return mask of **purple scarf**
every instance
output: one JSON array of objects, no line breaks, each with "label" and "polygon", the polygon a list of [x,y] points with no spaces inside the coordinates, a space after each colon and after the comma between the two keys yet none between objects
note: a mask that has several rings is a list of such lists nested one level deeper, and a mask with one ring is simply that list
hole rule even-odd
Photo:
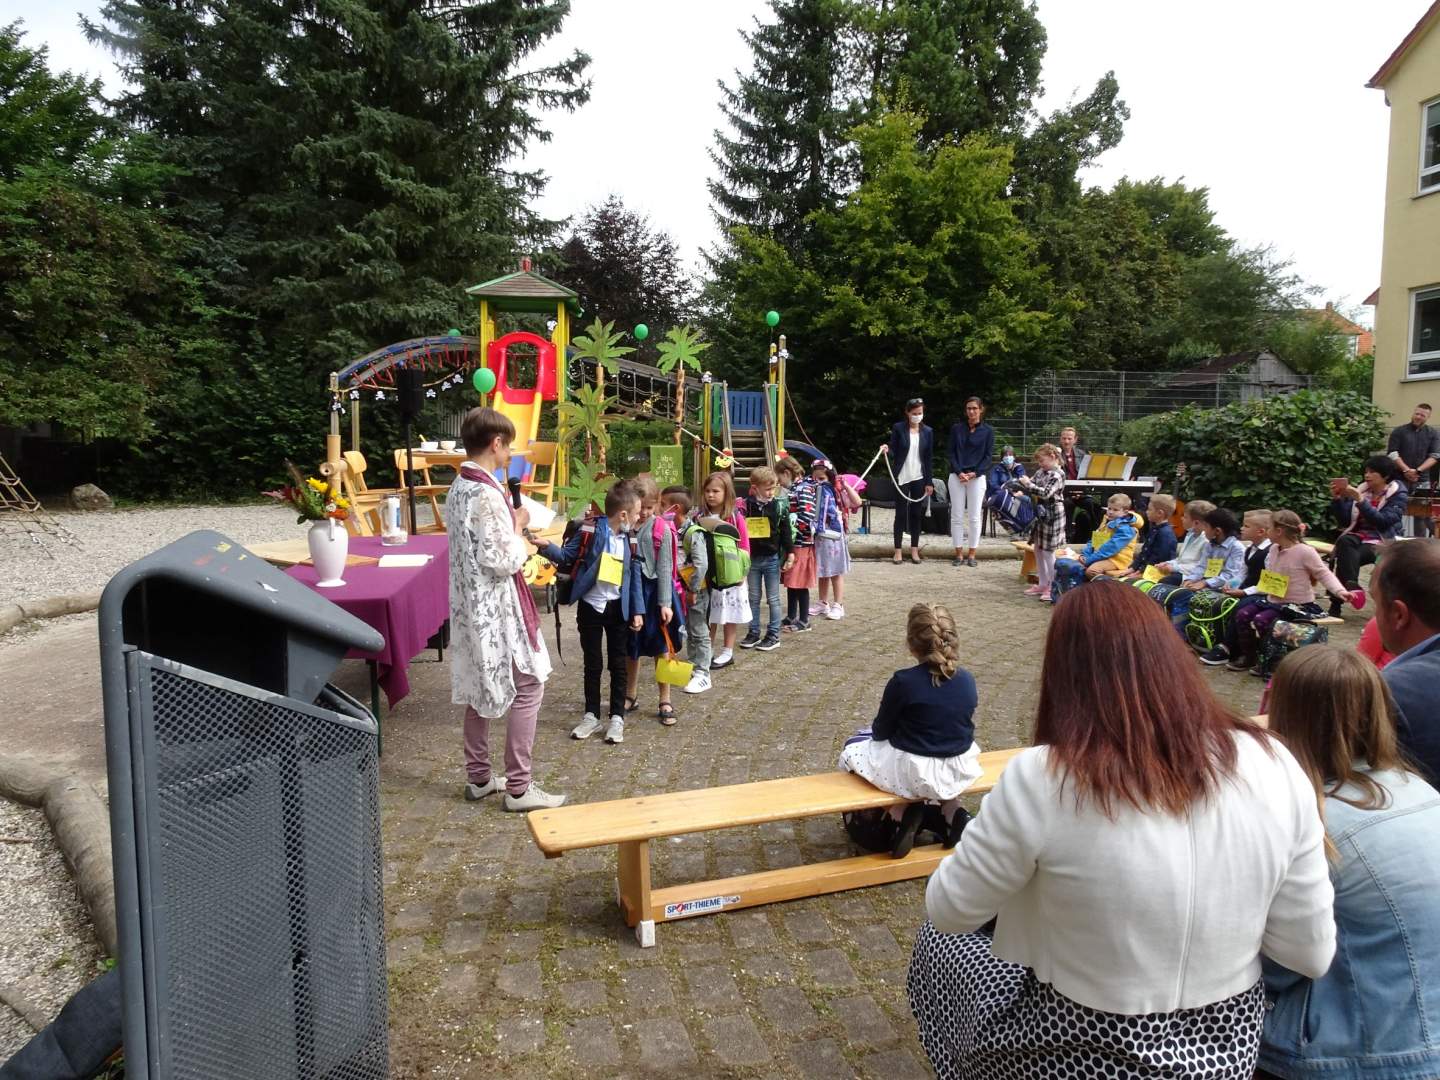
[{"label": "purple scarf", "polygon": [[[539,617],[529,585],[524,581],[523,569],[515,573],[514,580],[523,620],[528,638],[533,649],[539,649]],[[502,495],[502,502],[510,512],[512,527],[515,519],[514,510],[506,496],[506,492],[488,472],[477,465],[467,461],[461,464],[461,474],[472,481],[487,484]]]}]

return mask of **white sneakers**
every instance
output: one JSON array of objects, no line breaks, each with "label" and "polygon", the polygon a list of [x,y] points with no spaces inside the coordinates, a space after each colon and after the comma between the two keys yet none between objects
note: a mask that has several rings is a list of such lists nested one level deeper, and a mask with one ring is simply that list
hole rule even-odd
[{"label": "white sneakers", "polygon": [[[536,784],[532,782],[526,791],[517,797],[505,793],[502,803],[504,811],[523,812],[538,809],[555,808],[565,804],[566,796],[547,793]],[[467,801],[478,801],[488,796],[505,790],[505,777],[493,774],[491,779],[482,785],[466,783],[464,797]]]},{"label": "white sneakers", "polygon": [[504,776],[493,775],[483,786],[472,783],[465,784],[464,797],[466,801],[477,801],[504,789]]},{"label": "white sneakers", "polygon": [[605,742],[613,745],[622,743],[625,723],[623,717],[616,715],[612,715],[604,737]]},{"label": "white sneakers", "polygon": [[810,614],[813,618],[827,615],[829,610],[830,605],[824,601],[817,601],[810,607]]},{"label": "white sneakers", "polygon": [[537,809],[555,808],[564,804],[567,796],[548,793],[532,782],[525,792],[518,797],[505,794],[503,802],[503,810],[513,812],[525,812]]},{"label": "white sneakers", "polygon": [[723,648],[714,655],[711,664],[711,671],[726,667],[734,662],[733,650]]},{"label": "white sneakers", "polygon": [[602,728],[602,722],[594,713],[586,712],[581,723],[572,730],[571,735],[573,739],[586,739]]},{"label": "white sneakers", "polygon": [[711,688],[711,682],[708,672],[698,669],[693,672],[690,680],[683,689],[685,693],[692,694],[703,693]]},{"label": "white sneakers", "polygon": [[825,616],[828,620],[839,620],[845,618],[845,612],[843,605],[837,604],[828,605]]}]

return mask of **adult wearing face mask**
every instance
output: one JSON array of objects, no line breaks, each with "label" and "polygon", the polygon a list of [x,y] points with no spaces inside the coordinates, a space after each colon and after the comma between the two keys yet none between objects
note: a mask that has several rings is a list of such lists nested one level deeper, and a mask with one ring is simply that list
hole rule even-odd
[{"label": "adult wearing face mask", "polygon": [[1015,538],[1027,538],[1034,518],[1034,509],[1027,495],[1010,490],[1007,486],[1027,475],[1025,467],[1018,462],[1012,446],[1007,445],[1002,448],[1002,459],[990,469],[987,483],[986,504],[1003,527]]},{"label": "adult wearing face mask", "polygon": [[934,486],[932,471],[933,445],[933,429],[924,423],[924,401],[917,397],[906,401],[905,418],[893,424],[889,442],[879,449],[888,456],[897,491],[894,521],[894,549],[892,561],[897,565],[902,562],[903,535],[907,530],[911,537],[911,563],[920,563],[920,535],[926,499],[933,494]]}]

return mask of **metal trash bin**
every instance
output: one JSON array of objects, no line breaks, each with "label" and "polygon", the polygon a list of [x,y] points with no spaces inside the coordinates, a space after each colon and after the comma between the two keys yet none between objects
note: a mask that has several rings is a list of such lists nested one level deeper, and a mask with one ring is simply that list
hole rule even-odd
[{"label": "metal trash bin", "polygon": [[192,533],[118,572],[102,593],[99,622],[127,1075],[135,1079],[181,1077],[382,1079],[389,1074],[376,723],[366,708],[326,683],[348,648],[376,651],[384,644],[379,633],[215,531]]}]

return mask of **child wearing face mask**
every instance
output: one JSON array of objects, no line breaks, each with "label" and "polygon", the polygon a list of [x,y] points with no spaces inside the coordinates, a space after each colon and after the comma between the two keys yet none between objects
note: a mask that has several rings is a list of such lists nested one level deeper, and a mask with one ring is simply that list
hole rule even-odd
[{"label": "child wearing face mask", "polygon": [[[562,547],[551,543],[539,547],[539,552],[564,572],[572,572],[572,595],[576,600],[576,619],[583,655],[585,712],[581,722],[570,732],[574,739],[585,739],[606,726],[605,741],[613,745],[623,741],[629,631],[643,628],[644,594],[630,533],[640,514],[640,496],[630,482],[620,481],[605,494],[605,515],[586,522]],[[608,727],[600,718],[600,679],[607,662],[610,674]]]}]

